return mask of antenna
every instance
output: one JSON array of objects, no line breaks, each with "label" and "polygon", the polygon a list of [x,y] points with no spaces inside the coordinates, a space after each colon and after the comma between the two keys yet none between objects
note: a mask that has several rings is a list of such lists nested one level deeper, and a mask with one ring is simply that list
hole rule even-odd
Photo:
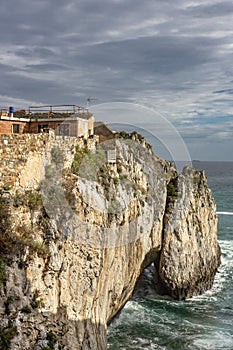
[{"label": "antenna", "polygon": [[87,111],[89,107],[91,101],[95,100],[99,100],[96,98],[92,98],[89,96],[86,100],[86,107]]}]

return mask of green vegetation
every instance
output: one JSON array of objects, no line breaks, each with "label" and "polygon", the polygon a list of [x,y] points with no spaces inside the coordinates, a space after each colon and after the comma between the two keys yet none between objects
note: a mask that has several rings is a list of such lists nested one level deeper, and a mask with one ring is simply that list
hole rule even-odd
[{"label": "green vegetation", "polygon": [[145,140],[144,139],[144,137],[140,134],[138,132],[134,131],[130,133],[128,133],[124,131],[120,131],[118,134],[119,139],[120,138],[127,139],[133,139],[141,141]]},{"label": "green vegetation", "polygon": [[4,282],[6,277],[5,272],[5,265],[1,258],[0,259],[0,286],[1,286],[3,282]]},{"label": "green vegetation", "polygon": [[104,177],[106,174],[107,170],[107,166],[105,164],[101,166],[99,170],[100,176]]},{"label": "green vegetation", "polygon": [[79,175],[84,178],[88,180],[97,181],[97,174],[99,170],[104,164],[106,161],[106,155],[104,150],[100,145],[97,149],[95,153],[91,152],[87,147],[81,148],[77,146],[71,168],[72,173]]},{"label": "green vegetation", "polygon": [[48,248],[42,243],[37,241],[33,238],[33,231],[27,227],[23,225],[21,226],[17,226],[16,228],[10,237],[9,244],[14,244],[17,248],[18,252],[22,252],[26,249],[24,248],[29,248],[29,253],[31,254],[36,253],[40,256],[46,256],[48,252]]},{"label": "green vegetation", "polygon": [[[55,334],[51,331],[50,330],[47,334],[46,338],[48,342],[46,347],[43,347],[42,350],[54,350],[55,348],[55,346],[57,342],[57,338]],[[60,345],[58,348],[61,349]]]},{"label": "green vegetation", "polygon": [[35,191],[27,191],[26,194],[26,199],[28,207],[32,210],[35,210],[42,206],[42,199],[41,194]]},{"label": "green vegetation", "polygon": [[129,177],[125,174],[121,175],[120,175],[119,179],[121,180],[125,180]]},{"label": "green vegetation", "polygon": [[11,295],[9,296],[8,296],[6,301],[4,303],[5,310],[5,314],[9,315],[11,311],[10,310],[10,305],[16,300],[15,296]]},{"label": "green vegetation", "polygon": [[119,181],[120,180],[116,177],[113,177],[113,183],[116,187],[118,185]]},{"label": "green vegetation", "polygon": [[171,179],[169,183],[167,185],[167,194],[168,200],[173,200],[177,198],[178,196],[178,176],[176,177]]},{"label": "green vegetation", "polygon": [[62,150],[59,146],[58,146],[51,148],[51,159],[52,163],[58,164],[62,164],[64,161],[64,154]]},{"label": "green vegetation", "polygon": [[51,331],[50,330],[47,334],[48,345],[50,349],[54,349],[54,347],[57,341],[57,338],[55,334]]},{"label": "green vegetation", "polygon": [[43,257],[47,256],[47,255],[49,251],[48,252],[48,247],[43,243],[39,242],[35,240],[30,241],[32,242],[27,241],[25,242],[27,246],[28,246],[32,253],[35,252],[40,256]]},{"label": "green vegetation", "polygon": [[2,264],[0,262],[0,280],[4,281],[3,280],[3,262],[8,263],[13,260],[10,258],[15,255],[19,255],[25,251],[25,248],[29,248],[29,253],[35,253],[35,252],[39,255],[43,256],[47,254],[47,247],[43,244],[35,240],[33,236],[33,229],[24,225],[13,226],[11,211],[14,207],[22,206],[26,206],[30,208],[30,210],[34,210],[42,205],[42,200],[40,194],[37,192],[28,191],[26,194],[18,195],[11,199],[12,204],[3,197],[0,197],[0,257]]},{"label": "green vegetation", "polygon": [[11,190],[11,186],[5,185],[4,187],[3,185],[3,190],[6,191],[10,191]]},{"label": "green vegetation", "polygon": [[117,173],[120,174],[121,174],[123,170],[122,163],[118,158],[116,162],[117,168]]},{"label": "green vegetation", "polygon": [[109,167],[106,163],[99,168],[98,174],[98,178],[100,183],[103,187],[104,189],[104,193],[107,200],[111,199],[110,198],[110,194],[111,186],[114,185],[118,185],[119,181],[119,179],[115,177],[112,177],[111,173],[110,172],[110,165]]},{"label": "green vegetation", "polygon": [[11,342],[13,338],[17,335],[17,327],[12,325],[13,324],[9,324],[9,326],[5,328],[0,328],[0,349],[3,350],[9,350],[11,347]]},{"label": "green vegetation", "polygon": [[72,161],[71,169],[74,174],[78,175],[80,167],[84,158],[89,152],[88,147],[86,146],[83,148],[77,145],[76,148],[73,163]]},{"label": "green vegetation", "polygon": [[[6,255],[7,255],[9,251],[12,251],[13,241],[13,236],[11,230],[10,214],[9,207],[9,203],[2,197],[0,197],[0,257],[2,258]],[[3,270],[3,265],[2,268]]]},{"label": "green vegetation", "polygon": [[22,308],[20,311],[27,314],[31,313],[32,311],[29,305],[26,305],[23,307]]},{"label": "green vegetation", "polygon": [[28,206],[31,210],[35,210],[41,207],[42,205],[42,198],[41,194],[37,191],[33,191],[29,190],[31,191],[27,191],[23,194],[16,194],[13,199],[13,205],[16,207],[24,206]]},{"label": "green vegetation", "polygon": [[40,297],[39,290],[36,289],[33,294],[33,296],[31,302],[31,306],[33,309],[37,309],[37,308],[41,307],[41,302]]}]

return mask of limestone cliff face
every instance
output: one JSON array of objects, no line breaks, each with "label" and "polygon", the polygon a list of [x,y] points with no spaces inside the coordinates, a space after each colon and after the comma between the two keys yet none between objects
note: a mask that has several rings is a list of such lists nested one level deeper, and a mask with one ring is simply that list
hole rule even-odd
[{"label": "limestone cliff face", "polygon": [[[83,349],[107,349],[106,332],[107,325],[132,295],[137,281],[144,268],[154,262],[158,270],[156,278],[163,287],[165,292],[178,299],[188,297],[202,292],[211,287],[215,273],[220,262],[220,254],[217,238],[216,208],[204,174],[188,167],[180,176],[170,164],[157,158],[145,144],[130,140],[116,142],[117,160],[116,164],[107,164],[104,156],[107,148],[112,148],[111,144],[102,148],[97,146],[92,154],[81,144],[74,154],[74,147],[62,147],[61,139],[58,144],[62,151],[56,147],[55,140],[47,140],[51,155],[42,156],[44,169],[39,188],[27,178],[27,192],[23,186],[15,188],[14,195],[3,195],[1,199],[1,217],[2,227],[0,235],[5,234],[5,241],[1,238],[2,244],[0,266],[1,293],[0,308],[1,320],[0,325],[1,345],[3,349]],[[24,168],[32,166],[36,153],[34,153]],[[19,180],[22,175],[25,180],[25,172],[20,167]]]},{"label": "limestone cliff face", "polygon": [[190,168],[186,168],[177,180],[177,199],[168,201],[166,212],[164,217],[163,242],[159,264],[159,275],[169,294],[178,299],[189,297],[196,294],[201,294],[207,289],[211,288],[216,270],[219,264],[219,259],[220,253],[216,235],[217,229],[217,222],[215,202],[207,185],[205,174]]}]

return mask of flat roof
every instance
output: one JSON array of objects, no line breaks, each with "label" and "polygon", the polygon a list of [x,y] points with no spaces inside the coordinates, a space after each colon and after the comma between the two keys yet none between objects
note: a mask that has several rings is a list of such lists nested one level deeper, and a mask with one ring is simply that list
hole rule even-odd
[{"label": "flat roof", "polygon": [[24,116],[20,116],[0,115],[0,120],[17,121],[25,122],[50,121],[59,121],[64,120],[71,121],[81,119],[88,120],[94,117],[93,114],[89,113],[60,113],[55,113],[51,112],[53,113],[35,113],[27,114]]}]

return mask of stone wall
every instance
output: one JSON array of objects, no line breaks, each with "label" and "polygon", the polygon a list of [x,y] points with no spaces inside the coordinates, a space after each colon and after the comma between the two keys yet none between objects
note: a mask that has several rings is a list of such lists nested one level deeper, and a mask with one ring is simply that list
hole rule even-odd
[{"label": "stone wall", "polygon": [[46,163],[49,159],[51,150],[54,147],[59,147],[63,150],[67,164],[65,166],[70,166],[72,162],[76,144],[83,148],[86,143],[89,148],[95,148],[95,146],[98,141],[98,137],[89,138],[87,141],[82,138],[55,136],[43,133],[45,134],[24,134],[4,135],[0,135],[0,188],[9,189],[13,192],[21,188],[28,189],[33,189],[37,188],[39,183],[44,175],[44,170]]}]

